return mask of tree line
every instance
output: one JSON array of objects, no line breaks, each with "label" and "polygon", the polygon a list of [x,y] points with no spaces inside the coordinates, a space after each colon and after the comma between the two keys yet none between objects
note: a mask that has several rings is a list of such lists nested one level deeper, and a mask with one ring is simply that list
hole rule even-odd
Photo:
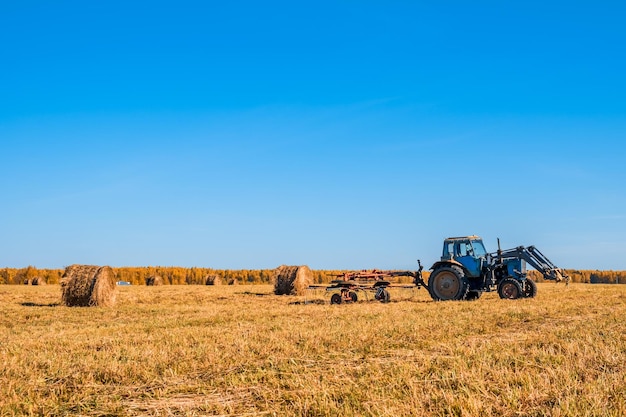
[{"label": "tree line", "polygon": [[[566,270],[564,271],[570,276],[570,282],[583,283],[626,284],[626,271],[600,270]],[[538,282],[544,281],[542,274],[534,270],[529,270],[529,276],[534,280]]]},{"label": "tree line", "polygon": [[[272,284],[275,269],[243,270],[218,269],[194,267],[189,268],[181,267],[171,267],[149,266],[147,267],[124,267],[112,268],[115,272],[117,281],[124,281],[134,285],[145,285],[147,278],[159,276],[165,285],[204,285],[218,277],[221,284]],[[42,279],[48,284],[58,284],[63,276],[65,269],[39,269],[32,266],[20,269],[14,268],[6,268],[0,269],[0,284],[19,284],[30,283],[36,278]],[[312,283],[328,283],[343,271],[312,270]]]},{"label": "tree line", "polygon": [[[170,267],[148,266],[146,267],[123,267],[113,268],[118,281],[126,281],[133,285],[144,285],[149,277],[160,276],[166,285],[203,285],[217,277],[222,284],[272,284],[275,269],[248,269],[236,270],[193,267]],[[64,269],[39,269],[32,266],[24,268],[0,268],[0,284],[18,284],[31,283],[35,277],[49,284],[58,284],[63,277]],[[565,270],[570,277],[570,282],[585,283],[626,284],[626,271],[600,270]],[[312,282],[318,284],[326,284],[333,280],[346,271],[340,270],[312,270]],[[534,270],[528,270],[529,277],[538,282],[543,282],[542,274]],[[410,277],[404,277],[401,282],[410,283]],[[424,279],[428,278],[429,272],[424,271]]]}]

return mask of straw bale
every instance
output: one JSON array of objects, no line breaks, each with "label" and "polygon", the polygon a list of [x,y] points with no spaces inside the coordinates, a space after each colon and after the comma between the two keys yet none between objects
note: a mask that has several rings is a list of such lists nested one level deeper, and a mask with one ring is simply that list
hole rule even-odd
[{"label": "straw bale", "polygon": [[292,266],[282,265],[275,269],[273,278],[274,284],[274,293],[277,295],[304,295],[306,290],[312,283],[313,279],[312,272],[308,266]]},{"label": "straw bale", "polygon": [[235,279],[231,279],[228,283],[228,285],[238,285],[239,283],[238,279],[234,278]]},{"label": "straw bale", "polygon": [[61,281],[62,299],[63,303],[67,306],[111,306],[115,304],[116,298],[116,281],[114,271],[108,266],[76,265],[71,265],[66,268]]},{"label": "straw bale", "polygon": [[222,281],[221,277],[217,274],[210,274],[206,276],[205,280],[205,284],[208,285],[222,285]]},{"label": "straw bale", "polygon": [[46,285],[47,283],[43,277],[34,277],[31,282],[32,285]]},{"label": "straw bale", "polygon": [[158,275],[154,275],[147,278],[146,279],[146,285],[149,286],[159,286],[164,284],[163,278],[162,277]]}]

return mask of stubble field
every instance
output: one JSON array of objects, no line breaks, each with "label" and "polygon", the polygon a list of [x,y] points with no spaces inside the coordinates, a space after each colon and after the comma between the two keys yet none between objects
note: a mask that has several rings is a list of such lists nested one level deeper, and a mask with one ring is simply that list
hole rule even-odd
[{"label": "stubble field", "polygon": [[354,304],[330,305],[325,291],[312,292],[308,297],[273,296],[271,286],[204,286],[118,287],[118,301],[114,308],[72,308],[60,306],[60,286],[0,286],[0,416],[37,415],[133,416],[137,415],[316,416],[626,416],[626,285],[540,284],[537,298],[505,302],[492,292],[473,302],[432,302],[425,290],[392,289],[392,302],[387,304],[364,300]]}]

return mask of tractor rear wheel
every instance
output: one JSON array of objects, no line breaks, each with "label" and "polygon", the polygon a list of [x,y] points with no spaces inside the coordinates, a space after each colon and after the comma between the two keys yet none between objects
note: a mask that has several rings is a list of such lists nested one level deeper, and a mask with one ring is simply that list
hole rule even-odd
[{"label": "tractor rear wheel", "polygon": [[524,296],[524,293],[521,286],[520,282],[513,278],[506,278],[502,280],[498,286],[498,293],[501,299],[517,299]]},{"label": "tractor rear wheel", "polygon": [[341,304],[342,302],[342,296],[338,293],[334,293],[331,297],[330,303],[333,304]]},{"label": "tractor rear wheel", "polygon": [[443,266],[433,271],[428,281],[428,286],[431,297],[436,301],[461,300],[465,298],[469,288],[469,284],[462,269],[453,265],[448,266]]},{"label": "tractor rear wheel", "polygon": [[533,298],[536,296],[537,292],[537,285],[532,279],[528,278],[526,278],[524,288],[524,296],[528,298]]}]

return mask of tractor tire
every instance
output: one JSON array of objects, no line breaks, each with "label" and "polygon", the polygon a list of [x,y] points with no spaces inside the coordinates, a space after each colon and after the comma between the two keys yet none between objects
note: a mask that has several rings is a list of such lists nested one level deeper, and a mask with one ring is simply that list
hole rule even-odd
[{"label": "tractor tire", "polygon": [[331,297],[330,304],[341,304],[342,302],[342,298],[341,294],[337,293],[334,293]]},{"label": "tractor tire", "polygon": [[383,288],[381,288],[376,294],[376,299],[383,303],[387,303],[390,302],[390,295],[387,289]]},{"label": "tractor tire", "polygon": [[468,291],[467,296],[466,294],[465,300],[470,301],[477,300],[481,297],[482,293],[482,291],[478,290],[470,290],[472,291]]},{"label": "tractor tire", "polygon": [[358,301],[358,297],[356,292],[352,291],[351,290],[348,294],[351,300],[351,301],[356,303]]},{"label": "tractor tire", "polygon": [[513,278],[505,278],[499,283],[498,288],[498,293],[501,299],[516,299],[524,297],[524,292],[521,285],[519,281]]},{"label": "tractor tire", "polygon": [[431,297],[436,301],[461,300],[465,298],[469,289],[469,284],[467,279],[464,274],[463,270],[456,266],[453,265],[449,266],[444,266],[437,269],[432,272],[428,281],[428,287]]},{"label": "tractor tire", "polygon": [[533,298],[536,296],[537,292],[537,285],[532,279],[528,278],[526,278],[524,288],[524,296],[528,298]]}]

